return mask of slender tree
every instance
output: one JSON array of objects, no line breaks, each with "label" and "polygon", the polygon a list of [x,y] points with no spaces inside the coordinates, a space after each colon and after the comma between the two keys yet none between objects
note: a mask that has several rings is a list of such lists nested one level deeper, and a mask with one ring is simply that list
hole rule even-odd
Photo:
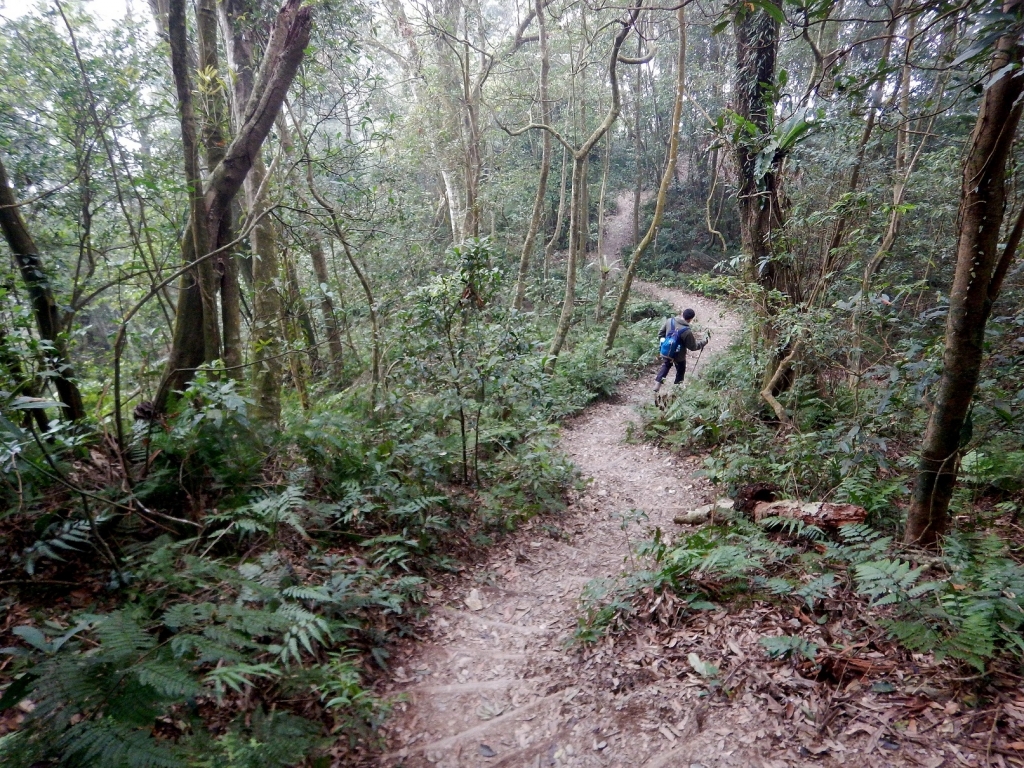
[{"label": "slender tree", "polygon": [[[552,148],[552,136],[545,130],[542,134],[542,152],[539,179],[529,226],[520,257],[516,288],[513,305],[516,310],[522,309],[530,263],[537,235],[543,220],[544,205],[546,197],[548,176],[550,171]],[[550,68],[550,59],[543,0],[535,0],[535,10],[538,21],[541,61],[539,93],[541,120],[544,124],[550,124],[551,109],[548,94],[548,84]]]},{"label": "slender tree", "polygon": [[85,415],[84,405],[74,375],[63,333],[60,313],[47,272],[32,236],[20,212],[20,206],[15,196],[3,163],[0,158],[0,228],[15,258],[31,302],[39,336],[47,345],[48,366],[53,372],[52,379],[67,418],[74,420],[82,419]]},{"label": "slender tree", "polygon": [[668,189],[674,176],[677,162],[679,141],[679,129],[686,84],[685,75],[686,37],[685,6],[681,5],[677,11],[677,19],[679,27],[679,43],[677,57],[675,93],[670,137],[665,166],[658,192],[653,218],[643,238],[636,244],[625,273],[616,306],[611,319],[605,342],[606,351],[612,348],[628,302],[631,286],[638,268],[640,260],[658,232],[666,203]]},{"label": "slender tree", "polygon": [[737,200],[740,213],[741,246],[746,259],[748,279],[758,284],[766,291],[779,290],[789,294],[792,301],[798,301],[798,287],[789,268],[773,256],[771,235],[782,227],[783,220],[778,188],[780,155],[766,165],[758,162],[763,138],[770,132],[773,124],[773,103],[771,97],[775,82],[780,28],[778,18],[782,12],[775,0],[764,0],[775,9],[771,13],[763,7],[743,3],[737,11],[734,21],[737,62],[734,90],[734,108],[741,122],[736,134],[741,138],[735,143],[736,161],[739,177]]},{"label": "slender tree", "polygon": [[[955,274],[950,295],[942,370],[922,447],[916,482],[908,515],[905,542],[934,548],[947,528],[949,506],[958,474],[960,454],[965,440],[965,429],[982,364],[986,324],[1024,230],[1024,208],[1003,247],[999,248],[1007,198],[1006,179],[1007,166],[1021,114],[1024,73],[1021,69],[1022,49],[1017,32],[1002,36],[996,44],[974,129],[968,144],[962,178]],[[1005,14],[1020,14],[1023,0],[1012,0],[1003,7]]]},{"label": "slender tree", "polygon": [[[256,221],[251,237],[253,302],[251,334],[253,399],[257,418],[274,423],[280,420],[281,409],[283,318],[284,307],[280,289],[281,279],[277,228],[273,220],[265,215],[268,209],[266,194],[259,193],[271,180],[261,152],[257,152],[253,158],[252,168],[243,185],[244,199],[249,219]],[[244,0],[222,0],[219,4],[219,17],[233,83],[233,122],[237,127],[242,121],[244,108],[253,94],[255,77],[249,3]]]},{"label": "slender tree", "polygon": [[584,206],[586,198],[586,183],[585,172],[589,156],[595,145],[613,125],[621,110],[621,101],[617,69],[623,44],[635,25],[641,10],[641,3],[630,9],[625,19],[620,21],[621,28],[614,38],[608,68],[608,73],[611,89],[611,105],[601,121],[580,146],[576,147],[550,125],[533,123],[515,131],[510,131],[510,135],[520,135],[528,130],[537,129],[549,132],[571,153],[573,159],[569,211],[569,252],[567,260],[565,289],[562,308],[554,336],[549,348],[546,371],[553,371],[571,325],[576,296],[577,267],[581,257],[581,249],[585,242],[584,233],[587,225],[588,213]]}]

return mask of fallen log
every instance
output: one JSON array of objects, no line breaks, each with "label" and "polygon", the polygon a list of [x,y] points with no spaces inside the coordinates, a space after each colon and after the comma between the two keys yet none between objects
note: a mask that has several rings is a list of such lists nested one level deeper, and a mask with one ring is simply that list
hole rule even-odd
[{"label": "fallen log", "polygon": [[797,519],[808,525],[814,525],[821,528],[837,528],[848,524],[865,522],[867,510],[857,505],[826,502],[813,502],[803,503],[796,500],[780,500],[776,501],[757,503],[754,508],[754,520],[758,521],[771,517]]},{"label": "fallen log", "polygon": [[726,513],[732,510],[734,506],[733,500],[726,498],[722,498],[711,504],[707,504],[690,511],[684,513],[673,518],[673,522],[682,525],[691,525],[705,522],[710,519],[713,515]]}]

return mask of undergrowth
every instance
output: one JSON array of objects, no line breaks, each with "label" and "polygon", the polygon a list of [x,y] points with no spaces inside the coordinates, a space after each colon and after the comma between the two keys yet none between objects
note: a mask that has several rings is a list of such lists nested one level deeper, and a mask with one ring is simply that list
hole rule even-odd
[{"label": "undergrowth", "polygon": [[373,694],[373,680],[387,669],[390,642],[412,630],[427,586],[527,519],[561,510],[575,470],[557,448],[557,420],[613,392],[620,381],[649,360],[660,307],[638,302],[613,354],[604,355],[600,328],[575,327],[553,377],[543,372],[552,316],[517,314],[496,301],[502,278],[491,266],[487,241],[473,241],[449,252],[449,271],[426,282],[406,298],[401,344],[391,348],[387,379],[375,390],[361,382],[343,391],[314,390],[308,411],[289,401],[280,430],[253,423],[241,386],[216,367],[198,373],[166,419],[134,422],[122,461],[103,441],[53,421],[44,435],[22,417],[36,405],[24,398],[8,403],[2,427],[1,492],[9,510],[0,520],[0,543],[11,563],[0,574],[21,589],[0,599],[0,613],[10,630],[4,639],[0,709],[0,760],[5,766],[57,765],[246,767],[327,764],[340,753],[371,749],[391,703]]},{"label": "undergrowth", "polygon": [[[912,452],[928,414],[928,391],[940,368],[942,315],[928,310],[909,320],[895,309],[901,295],[911,295],[911,287],[861,309],[863,326],[876,327],[883,350],[854,382],[845,367],[851,341],[847,316],[853,305],[843,304],[798,315],[781,308],[775,320],[780,348],[800,337],[805,348],[788,389],[778,396],[790,422],[783,425],[759,394],[772,349],[749,338],[762,338],[762,330],[752,326],[663,409],[648,408],[642,427],[645,437],[682,452],[703,454],[703,474],[731,495],[752,483],[776,488],[781,497],[857,504],[868,510],[867,524],[840,527],[837,540],[794,521],[766,520],[759,524],[737,517],[726,525],[703,529],[669,545],[659,535],[640,549],[652,565],[617,583],[592,585],[577,637],[586,642],[631,620],[645,590],[670,590],[694,611],[714,603],[748,604],[752,599],[791,602],[827,628],[837,612],[858,604],[907,652],[932,654],[936,660],[950,659],[985,673],[998,659],[1021,658],[1024,648],[1019,635],[1024,614],[1024,572],[1011,528],[1021,507],[1019,477],[1024,476],[1022,423],[1012,402],[1019,397],[1020,359],[995,353],[989,359],[965,434],[960,487],[954,500],[954,528],[938,557],[926,556],[897,548],[916,459]],[[813,661],[824,648],[799,635],[763,639],[770,655],[792,655]],[[1012,341],[1021,317],[1001,317],[989,334],[994,350]],[[704,282],[729,289],[731,278],[713,278]]]},{"label": "undergrowth", "polygon": [[[1012,556],[1006,543],[991,535],[957,533],[950,536],[941,555],[925,556],[900,550],[889,537],[866,524],[843,525],[833,537],[796,519],[766,518],[756,523],[737,515],[719,525],[706,527],[668,544],[658,530],[654,539],[638,546],[638,555],[645,557],[650,566],[617,580],[592,582],[584,592],[584,608],[575,637],[579,642],[594,642],[607,632],[619,632],[650,617],[650,607],[639,597],[646,592],[674,594],[674,615],[660,618],[671,623],[683,622],[690,612],[712,609],[725,602],[756,601],[786,603],[824,628],[851,610],[863,612],[893,640],[911,652],[931,654],[938,663],[948,658],[984,673],[997,658],[1024,659],[1020,630],[1024,625],[1024,568]],[[841,652],[846,645],[838,642],[832,650],[797,634],[763,637],[761,642],[769,656],[801,656],[814,663],[823,651]]]}]

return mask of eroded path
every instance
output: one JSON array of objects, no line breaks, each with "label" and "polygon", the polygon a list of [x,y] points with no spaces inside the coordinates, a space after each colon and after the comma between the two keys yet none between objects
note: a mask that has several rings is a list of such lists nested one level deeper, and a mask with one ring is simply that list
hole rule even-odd
[{"label": "eroded path", "polygon": [[[640,686],[628,680],[628,667],[621,675],[601,664],[583,663],[568,643],[575,631],[581,590],[592,579],[616,575],[629,565],[629,545],[658,527],[672,528],[672,516],[712,499],[713,489],[694,473],[697,464],[652,446],[626,443],[628,426],[637,420],[635,405],[651,400],[652,375],[626,384],[616,400],[593,405],[564,429],[560,445],[590,482],[586,490],[575,499],[557,531],[539,520],[499,546],[485,563],[467,572],[456,588],[436,598],[427,640],[408,649],[408,656],[393,659],[395,681],[392,692],[405,694],[386,730],[390,750],[382,762],[387,766],[595,766],[690,765],[672,747],[676,737],[645,714],[673,701],[672,688],[682,683],[669,679]],[[637,289],[672,302],[679,309],[692,305],[701,323],[715,330],[712,341],[688,379],[727,347],[738,326],[737,318],[710,300],[643,283]]]}]

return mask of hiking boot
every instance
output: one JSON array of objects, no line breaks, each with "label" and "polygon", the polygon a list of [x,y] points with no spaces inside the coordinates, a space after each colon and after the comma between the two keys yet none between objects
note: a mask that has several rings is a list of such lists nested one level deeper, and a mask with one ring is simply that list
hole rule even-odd
[{"label": "hiking boot", "polygon": [[662,383],[663,382],[657,381],[653,389],[654,393],[658,393],[661,387]]}]

